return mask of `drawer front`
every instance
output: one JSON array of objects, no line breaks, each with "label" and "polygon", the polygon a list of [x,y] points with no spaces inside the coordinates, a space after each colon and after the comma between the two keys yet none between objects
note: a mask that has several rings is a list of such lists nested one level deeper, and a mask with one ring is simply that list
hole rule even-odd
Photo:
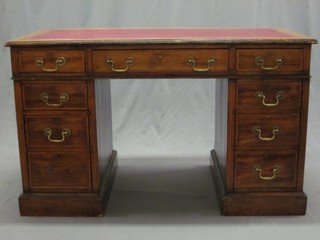
[{"label": "drawer front", "polygon": [[236,56],[236,70],[244,74],[277,73],[290,73],[301,72],[303,69],[303,49],[238,49]]},{"label": "drawer front", "polygon": [[28,152],[28,164],[30,187],[31,191],[44,192],[64,191],[73,192],[87,192],[91,190],[91,175],[90,158],[88,152],[64,153],[58,153]]},{"label": "drawer front", "polygon": [[263,151],[237,151],[235,155],[236,158],[235,163],[235,188],[287,188],[291,187],[292,188],[296,187],[297,161],[298,153],[294,149],[289,151],[275,151],[271,152]]},{"label": "drawer front", "polygon": [[36,50],[32,51],[19,51],[19,71],[23,73],[56,73],[54,72],[61,73],[83,73],[85,70],[85,56],[83,51],[76,50],[72,51],[62,51],[56,50],[58,51],[47,50],[41,51]]},{"label": "drawer front", "polygon": [[237,103],[237,107],[242,108],[254,108],[265,109],[290,108],[300,108],[301,104],[301,97],[302,89],[301,82],[297,82],[283,81],[280,80],[275,82],[262,80],[249,82],[240,80],[237,84],[237,95],[236,99]]},{"label": "drawer front", "polygon": [[87,87],[85,82],[77,82],[73,83],[28,83],[22,84],[23,101],[24,109],[29,110],[53,110],[74,109],[76,110],[87,109]]},{"label": "drawer front", "polygon": [[118,74],[125,73],[141,73],[145,74],[152,73],[176,75],[201,74],[220,73],[224,73],[227,71],[228,63],[228,49],[200,49],[198,50],[127,50],[93,51],[93,68],[94,72]]},{"label": "drawer front", "polygon": [[84,147],[89,147],[88,120],[86,116],[72,117],[71,116],[65,117],[60,117],[51,116],[53,117],[35,116],[25,116],[26,132],[26,137],[27,147],[53,147],[57,148]]},{"label": "drawer front", "polygon": [[253,148],[259,147],[270,146],[277,146],[281,147],[286,146],[290,146],[298,145],[299,141],[300,114],[238,114],[236,117],[236,143],[238,148],[243,147],[247,147],[249,146]]}]

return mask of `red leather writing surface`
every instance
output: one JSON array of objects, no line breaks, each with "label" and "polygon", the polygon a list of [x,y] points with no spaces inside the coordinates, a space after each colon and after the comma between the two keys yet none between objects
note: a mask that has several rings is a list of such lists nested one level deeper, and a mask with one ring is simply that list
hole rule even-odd
[{"label": "red leather writing surface", "polygon": [[246,29],[241,28],[227,29],[219,29],[201,28],[195,29],[188,28],[184,29],[83,29],[61,30],[52,30],[33,35],[23,40],[39,41],[46,40],[100,40],[124,39],[122,40],[146,39],[213,39],[211,40],[220,39],[248,39],[252,38],[256,39],[263,38],[294,38],[295,35],[275,29],[260,29],[256,28]]}]

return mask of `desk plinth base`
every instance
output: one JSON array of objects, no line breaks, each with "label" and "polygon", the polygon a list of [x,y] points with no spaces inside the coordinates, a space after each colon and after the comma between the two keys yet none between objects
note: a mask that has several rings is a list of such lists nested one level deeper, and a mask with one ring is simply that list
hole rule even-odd
[{"label": "desk plinth base", "polygon": [[94,193],[88,194],[76,193],[72,194],[44,193],[23,193],[19,198],[20,216],[85,216],[90,217],[103,216],[112,188],[117,168],[117,152],[113,150],[112,155],[103,180],[100,193],[95,195]]},{"label": "desk plinth base", "polygon": [[227,193],[225,190],[222,177],[220,171],[218,160],[213,149],[211,152],[211,168],[214,181],[221,214],[225,215],[234,216],[264,215],[306,215],[307,197],[303,192],[255,192],[239,193],[235,192]]}]

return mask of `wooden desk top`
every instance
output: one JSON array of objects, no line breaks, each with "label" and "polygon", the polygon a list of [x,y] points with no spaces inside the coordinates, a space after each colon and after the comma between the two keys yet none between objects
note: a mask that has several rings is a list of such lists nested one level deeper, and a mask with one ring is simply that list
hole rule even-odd
[{"label": "wooden desk top", "polygon": [[105,29],[72,29],[46,30],[38,32],[9,41],[5,46],[38,45],[49,45],[54,43],[55,45],[76,44],[117,44],[122,43],[129,44],[131,43],[138,44],[177,43],[263,43],[317,43],[317,41],[311,37],[281,29],[267,28],[170,28],[166,29],[162,28],[149,29],[145,28],[135,29],[107,28]]}]

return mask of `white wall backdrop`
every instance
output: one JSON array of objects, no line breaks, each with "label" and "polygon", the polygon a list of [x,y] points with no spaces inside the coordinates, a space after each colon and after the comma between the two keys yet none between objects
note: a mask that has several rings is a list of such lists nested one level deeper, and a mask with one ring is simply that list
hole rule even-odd
[{"label": "white wall backdrop", "polygon": [[[3,47],[7,40],[41,29],[56,28],[139,27],[275,27],[286,28],[320,39],[320,1],[314,0],[117,0],[0,0],[0,173],[0,239],[69,239],[75,236],[79,239],[87,239],[91,234],[96,239],[189,239],[227,239],[241,236],[245,239],[283,239],[290,236],[291,239],[315,239],[320,236],[320,192],[318,172],[320,168],[319,158],[320,154],[320,103],[319,99],[320,87],[320,46],[313,45],[311,89],[305,185],[305,190],[309,197],[308,215],[304,217],[222,218],[212,205],[216,204],[214,197],[210,175],[207,170],[209,151],[213,148],[214,138],[214,80],[189,79],[185,80],[112,80],[114,148],[119,151],[119,170],[115,186],[108,208],[109,213],[113,218],[94,219],[36,218],[19,218],[17,199],[21,191],[20,176],[12,82],[11,77],[9,49]],[[168,192],[174,196],[156,195]],[[152,201],[161,208],[153,207]],[[191,198],[180,198],[182,194]],[[198,169],[197,166],[202,166],[205,170]],[[181,178],[188,182],[183,184]],[[173,174],[170,169],[177,170]],[[142,195],[149,193],[154,195]]]}]

